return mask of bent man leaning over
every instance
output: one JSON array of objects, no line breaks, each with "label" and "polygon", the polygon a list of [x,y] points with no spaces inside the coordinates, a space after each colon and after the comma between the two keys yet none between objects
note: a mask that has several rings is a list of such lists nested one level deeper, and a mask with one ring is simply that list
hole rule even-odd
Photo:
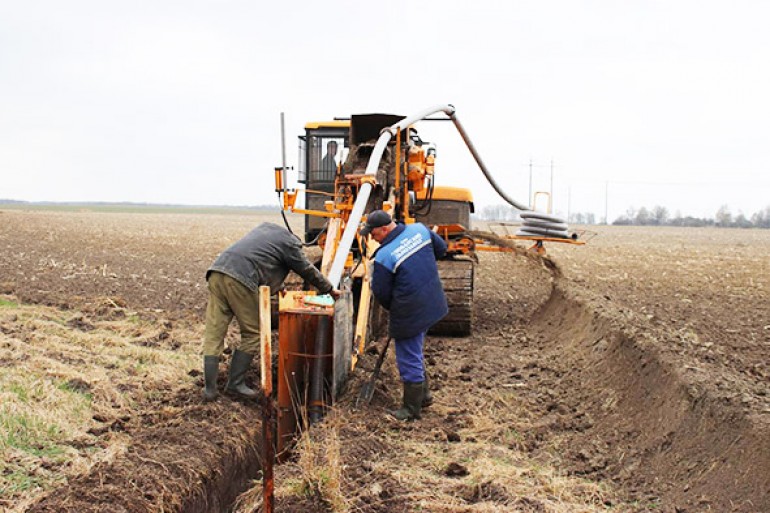
[{"label": "bent man leaning over", "polygon": [[289,271],[294,271],[322,293],[330,293],[336,298],[340,294],[333,286],[313,265],[304,254],[301,241],[285,228],[271,223],[263,223],[221,253],[206,273],[209,292],[203,349],[205,387],[202,395],[207,402],[217,397],[217,379],[220,357],[224,348],[224,339],[231,320],[234,316],[239,324],[241,335],[241,345],[233,352],[226,389],[248,398],[257,398],[257,392],[245,385],[245,376],[259,347],[259,285],[269,285],[272,294],[281,289]]}]

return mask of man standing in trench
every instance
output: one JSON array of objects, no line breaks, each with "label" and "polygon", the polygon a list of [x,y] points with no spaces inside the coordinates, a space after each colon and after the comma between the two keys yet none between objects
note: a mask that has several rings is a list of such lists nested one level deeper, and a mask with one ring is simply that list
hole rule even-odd
[{"label": "man standing in trench", "polygon": [[245,376],[259,347],[259,286],[268,285],[274,295],[281,287],[290,270],[295,272],[322,293],[328,293],[337,299],[339,292],[313,265],[304,254],[301,241],[285,228],[272,223],[263,223],[221,253],[206,273],[209,291],[204,342],[203,346],[205,387],[203,393],[204,400],[209,401],[217,399],[217,379],[220,357],[224,348],[224,339],[229,325],[234,315],[239,325],[241,334],[241,345],[233,352],[226,390],[248,398],[256,398],[258,393],[245,384]]},{"label": "man standing in trench", "polygon": [[371,235],[380,245],[374,255],[374,267],[372,279],[372,292],[385,309],[389,310],[389,332],[395,343],[397,364],[403,385],[403,399],[401,408],[392,413],[400,421],[420,419],[422,407],[431,403],[424,364],[423,345],[427,330],[448,313],[447,302],[439,276],[436,260],[444,256],[448,247],[442,238],[420,223],[407,225],[395,223],[387,213],[381,210],[375,210],[368,215],[366,223],[360,231],[362,236]]}]

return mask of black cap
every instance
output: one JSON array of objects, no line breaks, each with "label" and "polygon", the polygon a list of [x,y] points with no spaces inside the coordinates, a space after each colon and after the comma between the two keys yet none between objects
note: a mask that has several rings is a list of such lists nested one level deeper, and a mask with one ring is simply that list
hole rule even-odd
[{"label": "black cap", "polygon": [[369,235],[372,229],[388,225],[392,222],[390,215],[382,210],[375,210],[368,214],[365,225],[360,230],[361,236]]}]

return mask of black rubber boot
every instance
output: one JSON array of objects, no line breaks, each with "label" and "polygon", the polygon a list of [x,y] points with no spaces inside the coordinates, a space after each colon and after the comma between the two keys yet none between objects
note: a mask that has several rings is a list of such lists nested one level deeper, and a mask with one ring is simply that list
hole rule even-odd
[{"label": "black rubber boot", "polygon": [[425,373],[425,380],[423,383],[423,388],[424,388],[423,392],[422,405],[421,403],[422,408],[430,407],[433,403],[433,398],[429,386],[429,379],[427,371]]},{"label": "black rubber boot", "polygon": [[239,350],[235,350],[232,356],[230,366],[229,379],[226,387],[228,392],[233,392],[250,399],[254,399],[258,396],[258,392],[245,385],[245,376],[251,365],[254,356]]},{"label": "black rubber boot", "polygon": [[420,419],[424,392],[424,381],[417,383],[404,383],[403,388],[403,403],[401,408],[391,414],[398,420],[403,421]]},{"label": "black rubber boot", "polygon": [[217,380],[219,368],[219,356],[208,356],[208,355],[204,357],[204,377],[205,387],[203,391],[203,399],[207,402],[217,399],[218,395],[217,384]]}]

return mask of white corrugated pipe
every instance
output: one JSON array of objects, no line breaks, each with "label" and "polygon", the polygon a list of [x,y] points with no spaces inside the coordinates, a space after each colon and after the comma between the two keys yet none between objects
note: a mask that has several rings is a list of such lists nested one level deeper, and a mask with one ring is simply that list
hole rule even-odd
[{"label": "white corrugated pipe", "polygon": [[[336,289],[339,285],[346,260],[362,217],[372,189],[371,184],[366,183],[361,186],[335,255],[328,277],[329,280]],[[440,105],[425,110],[415,115],[407,117],[390,127],[383,129],[375,145],[367,165],[365,175],[375,175],[384,151],[393,135],[411,125],[429,116],[439,112],[444,112],[451,117],[454,112],[454,107],[450,105]]]}]

